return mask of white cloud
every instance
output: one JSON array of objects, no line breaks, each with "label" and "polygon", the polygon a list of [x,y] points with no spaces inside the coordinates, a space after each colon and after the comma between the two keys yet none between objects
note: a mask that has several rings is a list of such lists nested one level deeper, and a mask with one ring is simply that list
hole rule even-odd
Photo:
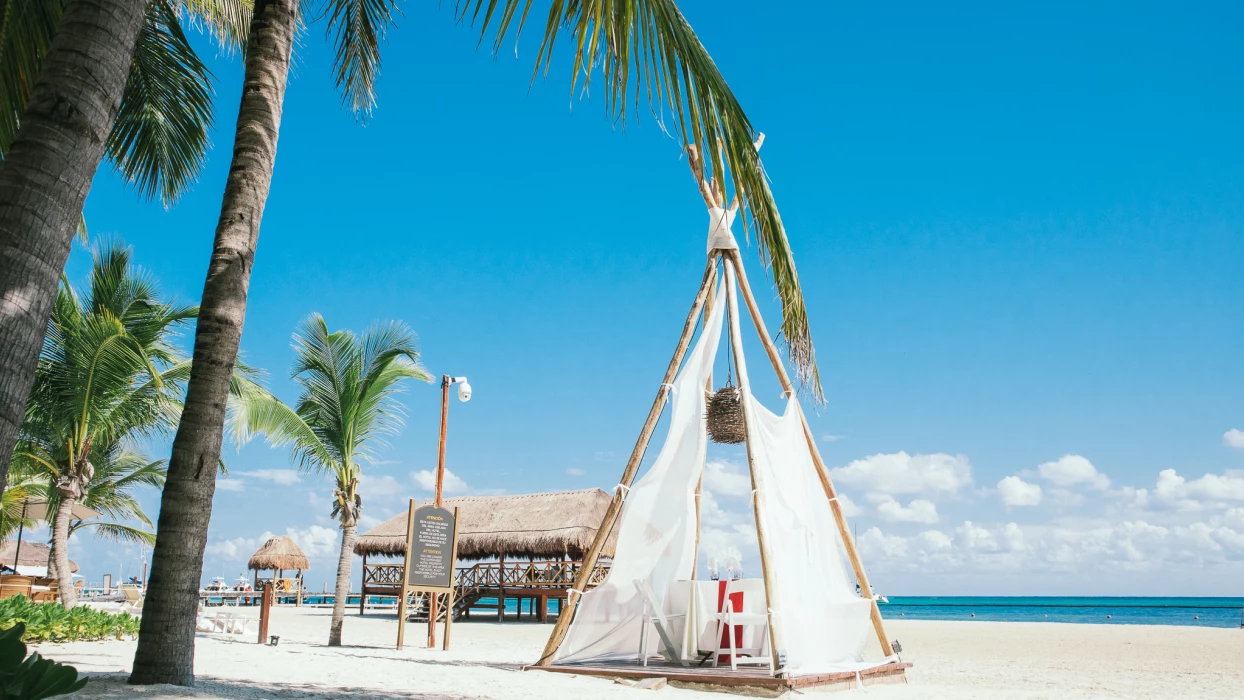
[{"label": "white cloud", "polygon": [[[468,484],[447,468],[444,475],[443,492],[447,494],[461,494],[468,492]],[[435,472],[428,470],[422,470],[411,473],[411,477],[418,487],[425,491],[435,491],[436,477]]]},{"label": "white cloud", "polygon": [[[226,560],[235,560],[249,557],[259,547],[260,542],[255,539],[239,537],[208,544],[205,549],[206,554],[213,555]],[[266,542],[266,537],[262,540]]]},{"label": "white cloud", "polygon": [[832,469],[831,473],[835,482],[859,487],[876,494],[955,493],[972,483],[971,464],[965,455],[951,455],[943,453],[910,455],[902,451],[894,454],[879,454],[850,462],[846,466]]},{"label": "white cloud", "polygon": [[216,483],[216,490],[221,491],[240,492],[245,490],[245,484],[241,479],[235,478],[219,478]]},{"label": "white cloud", "polygon": [[401,497],[407,494],[397,479],[390,475],[369,475],[364,473],[360,475],[359,491],[365,505],[371,502],[388,500]]},{"label": "white cloud", "polygon": [[1237,429],[1229,429],[1223,436],[1223,441],[1225,445],[1236,448],[1244,449],[1244,431]]},{"label": "white cloud", "polygon": [[288,469],[261,469],[239,473],[244,476],[273,482],[278,485],[288,486],[300,482],[301,478],[296,470]]},{"label": "white cloud", "polygon": [[839,441],[845,439],[845,436],[840,435],[826,434],[821,437],[822,442],[834,442]]},{"label": "white cloud", "polygon": [[849,518],[858,516],[864,513],[863,509],[859,506],[846,495],[839,493],[837,499],[844,516]]},{"label": "white cloud", "polygon": [[892,498],[881,503],[877,508],[878,514],[881,518],[889,522],[907,522],[927,524],[933,524],[939,520],[935,505],[928,500],[918,499],[913,500],[905,507]]},{"label": "white cloud", "polygon": [[703,489],[722,496],[742,496],[751,494],[751,485],[750,476],[744,467],[731,462],[719,460],[712,460],[705,463],[703,475],[704,482]]},{"label": "white cloud", "polygon": [[1033,506],[1039,505],[1042,499],[1042,490],[1039,485],[1028,483],[1018,476],[1008,476],[998,482],[997,489],[1004,504],[1010,507]]},{"label": "white cloud", "polygon": [[[309,558],[314,558],[339,551],[340,541],[339,529],[314,524],[302,529],[289,527],[284,534],[294,540]],[[276,534],[266,531],[256,538],[237,537],[207,544],[205,553],[227,561],[246,561],[264,543]]]},{"label": "white cloud", "polygon": [[565,469],[566,474],[573,476],[581,476],[585,474],[585,470],[578,468],[572,468],[574,467]]},{"label": "white cloud", "polygon": [[1079,455],[1066,454],[1057,461],[1044,463],[1038,466],[1038,471],[1041,477],[1060,487],[1067,487],[1079,484],[1086,484],[1098,490],[1104,491],[1110,487],[1110,481],[1107,476],[1099,472],[1089,460]]},{"label": "white cloud", "polygon": [[1173,469],[1166,469],[1159,473],[1157,483],[1152,493],[1152,498],[1182,510],[1197,510],[1207,507],[1221,506],[1228,501],[1244,501],[1244,472],[1233,471],[1222,474],[1209,473],[1191,481],[1181,476]]},{"label": "white cloud", "polygon": [[331,553],[339,553],[340,545],[340,530],[319,525],[312,525],[305,529],[287,528],[286,535],[295,541],[308,557],[312,558]]}]

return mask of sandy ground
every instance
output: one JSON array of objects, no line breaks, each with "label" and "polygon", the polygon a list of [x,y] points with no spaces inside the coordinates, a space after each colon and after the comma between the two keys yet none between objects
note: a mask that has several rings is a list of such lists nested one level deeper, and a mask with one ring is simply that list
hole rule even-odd
[{"label": "sandy ground", "polygon": [[[72,664],[93,679],[76,698],[240,698],[429,699],[486,698],[498,700],[537,698],[641,698],[652,691],[628,688],[604,679],[519,670],[538,656],[552,626],[526,622],[466,622],[453,625],[453,648],[448,653],[420,648],[427,626],[410,624],[406,638],[415,645],[395,651],[396,619],[392,613],[349,614],[345,628],[347,647],[327,648],[329,610],[283,608],[276,610],[270,633],[281,636],[279,647],[257,646],[253,632],[240,641],[200,634],[196,648],[197,688],[131,687],[123,682],[131,663],[135,641],[39,645],[42,655]],[[1039,623],[944,622],[889,620],[888,631],[904,645],[904,660],[914,662],[907,685],[881,685],[846,691],[859,697],[886,700],[1081,698],[1244,698],[1244,630],[1161,626],[1089,625]],[[722,698],[720,694],[670,687],[655,692],[667,698]],[[803,695],[830,695],[823,691],[806,691]]]}]

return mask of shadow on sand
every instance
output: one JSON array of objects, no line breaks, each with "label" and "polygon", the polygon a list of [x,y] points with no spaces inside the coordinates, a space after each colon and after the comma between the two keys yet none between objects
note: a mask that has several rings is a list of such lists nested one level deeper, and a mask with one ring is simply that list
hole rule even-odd
[{"label": "shadow on sand", "polygon": [[141,698],[147,700],[169,700],[181,698],[192,698],[200,700],[237,700],[245,698],[320,700],[460,700],[462,695],[451,695],[381,690],[375,688],[331,687],[218,679],[200,676],[194,689],[166,685],[144,686],[131,686],[126,683],[127,674],[83,674],[91,679],[84,689],[72,697],[76,700],[92,700],[98,698]]}]

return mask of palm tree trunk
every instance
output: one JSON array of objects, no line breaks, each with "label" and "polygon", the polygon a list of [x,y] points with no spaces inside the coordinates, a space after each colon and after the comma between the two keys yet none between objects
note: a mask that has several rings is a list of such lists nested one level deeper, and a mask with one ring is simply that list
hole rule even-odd
[{"label": "palm tree trunk", "polygon": [[67,5],[23,115],[21,125],[0,170],[0,491],[3,487],[58,285],[94,174],[104,153],[104,146],[116,117],[148,0],[71,0]]},{"label": "palm tree trunk", "polygon": [[68,557],[67,542],[69,535],[69,527],[72,516],[72,509],[77,499],[62,496],[55,519],[52,533],[53,545],[53,556],[61,601],[65,608],[73,608],[76,604],[76,592],[73,586],[72,574]]},{"label": "palm tree trunk", "polygon": [[192,685],[196,610],[221,445],[230,378],[237,355],[245,315],[248,286],[262,216],[271,181],[296,21],[297,0],[256,0],[246,54],[244,83],[231,163],[198,318],[191,375],[163,491],[150,579],[130,683]]},{"label": "palm tree trunk", "polygon": [[333,611],[330,630],[329,646],[342,646],[342,631],[346,604],[350,586],[353,550],[356,537],[357,523],[342,524],[342,545],[339,558]]}]

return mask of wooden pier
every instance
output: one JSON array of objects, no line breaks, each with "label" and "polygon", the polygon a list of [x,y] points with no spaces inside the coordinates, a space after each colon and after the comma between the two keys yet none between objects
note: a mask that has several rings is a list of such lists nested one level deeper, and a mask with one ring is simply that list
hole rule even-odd
[{"label": "wooden pier", "polygon": [[[457,568],[455,574],[454,619],[469,618],[472,609],[495,609],[499,620],[504,619],[505,600],[517,599],[520,618],[524,599],[529,600],[537,621],[547,622],[550,599],[564,602],[582,566],[580,561],[502,561],[482,563]],[[359,615],[365,614],[366,601],[369,596],[395,597],[400,596],[403,564],[368,564],[364,562]],[[594,568],[587,587],[591,588],[603,582],[610,568],[609,562],[600,562]],[[411,607],[413,617],[426,619],[426,596],[417,596]],[[478,601],[487,598],[497,599],[495,604],[483,604]],[[443,608],[438,618],[443,619]]]}]

